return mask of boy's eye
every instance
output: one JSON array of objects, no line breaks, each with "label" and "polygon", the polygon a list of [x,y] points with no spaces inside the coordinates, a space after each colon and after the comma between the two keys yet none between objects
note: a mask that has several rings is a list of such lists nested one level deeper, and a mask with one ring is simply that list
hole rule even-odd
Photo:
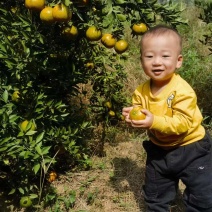
[{"label": "boy's eye", "polygon": [[164,58],[171,57],[168,55],[163,55]]},{"label": "boy's eye", "polygon": [[148,58],[152,58],[154,56],[150,55],[147,55],[144,57]]}]

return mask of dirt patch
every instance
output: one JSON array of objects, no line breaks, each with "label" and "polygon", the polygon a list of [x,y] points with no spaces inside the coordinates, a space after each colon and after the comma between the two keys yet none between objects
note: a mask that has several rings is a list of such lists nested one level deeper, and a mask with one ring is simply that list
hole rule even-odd
[{"label": "dirt patch", "polygon": [[[59,179],[53,183],[59,196],[67,197],[71,191],[75,191],[76,193],[74,204],[73,203],[72,208],[67,211],[80,212],[111,212],[132,212],[145,212],[145,205],[141,193],[141,189],[144,179],[145,158],[146,156],[143,148],[141,142],[131,141],[118,143],[114,147],[106,142],[105,146],[106,157],[93,157],[93,167],[91,170],[78,173],[73,173],[69,172],[64,175],[60,175]],[[180,184],[181,191],[179,193],[172,207],[172,212],[179,212],[184,211],[181,198],[181,192],[184,188],[183,184]],[[61,205],[61,210],[65,211],[67,210],[63,210],[64,205]]]}]

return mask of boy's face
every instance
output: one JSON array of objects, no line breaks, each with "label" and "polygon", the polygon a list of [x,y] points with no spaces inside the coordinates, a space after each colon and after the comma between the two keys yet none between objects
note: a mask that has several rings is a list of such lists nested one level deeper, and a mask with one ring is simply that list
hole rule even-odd
[{"label": "boy's face", "polygon": [[142,40],[142,44],[141,59],[142,66],[146,75],[147,75],[152,79],[152,83],[156,85],[162,86],[167,83],[168,83],[171,78],[175,72],[176,68],[180,68],[182,64],[182,56],[180,53],[180,42],[177,36],[173,34],[170,33],[168,34],[153,36],[155,35],[149,35]]}]

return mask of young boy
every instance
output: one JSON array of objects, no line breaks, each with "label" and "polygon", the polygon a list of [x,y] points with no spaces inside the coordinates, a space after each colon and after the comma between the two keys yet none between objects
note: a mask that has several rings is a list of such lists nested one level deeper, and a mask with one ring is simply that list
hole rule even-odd
[{"label": "young boy", "polygon": [[[141,62],[144,72],[150,79],[138,86],[133,95],[132,101],[133,105],[132,107],[123,108],[122,114],[126,117],[124,119],[134,127],[147,129],[149,140],[142,143],[147,153],[145,180],[145,184],[143,187],[143,193],[148,212],[165,212],[170,211],[170,204],[175,197],[178,189],[179,178],[186,186],[183,196],[186,212],[212,212],[212,141],[209,135],[201,124],[203,118],[197,104],[197,98],[194,91],[187,82],[176,73],[176,69],[180,68],[182,64],[183,58],[181,54],[182,43],[181,38],[177,31],[167,26],[163,26],[159,25],[150,29],[142,36],[141,45]],[[129,119],[129,111],[136,105],[141,105],[144,109],[140,110],[146,115],[146,119],[137,121]]]}]

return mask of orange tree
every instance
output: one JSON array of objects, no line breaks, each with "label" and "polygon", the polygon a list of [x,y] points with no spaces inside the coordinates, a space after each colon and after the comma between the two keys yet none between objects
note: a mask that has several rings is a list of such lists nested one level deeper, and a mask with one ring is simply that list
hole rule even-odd
[{"label": "orange tree", "polygon": [[[203,71],[203,77],[201,77],[205,80],[202,82],[198,80],[196,91],[199,97],[200,101],[200,105],[203,109],[204,114],[206,117],[205,122],[211,129],[212,125],[212,104],[211,100],[212,96],[212,93],[207,91],[211,90],[212,78],[212,74],[208,74],[208,73]],[[203,38],[199,41],[203,44],[208,48],[209,52],[209,57],[211,57],[212,51],[212,2],[210,1],[205,1],[195,0],[195,5],[200,8],[200,14],[199,19],[206,23],[207,28],[206,29],[203,35]],[[205,96],[204,97],[204,98],[201,97]],[[209,72],[211,71],[210,69]]]},{"label": "orange tree", "polygon": [[207,45],[211,53],[212,51],[212,46],[211,48],[212,42],[212,11],[212,2],[210,1],[208,1],[204,2],[199,0],[195,0],[195,5],[200,8],[201,11],[200,14],[199,18],[206,23],[208,27],[208,31],[205,33],[204,38],[201,42],[206,45]]},{"label": "orange tree", "polygon": [[[52,171],[58,172],[62,170],[70,169],[76,166],[88,168],[90,164],[89,156],[92,152],[92,140],[96,126],[100,124],[107,126],[122,120],[121,110],[126,101],[123,89],[123,82],[126,77],[124,69],[124,62],[128,57],[128,52],[130,48],[126,32],[137,27],[138,32],[132,30],[132,36],[141,36],[142,32],[156,23],[166,23],[175,27],[183,22],[179,17],[180,12],[175,5],[159,5],[156,1],[134,0],[127,1],[123,0],[95,0],[91,1],[85,0],[25,0],[14,1],[9,0],[0,3],[0,37],[1,41],[0,48],[0,97],[0,160],[1,178],[10,195],[27,196],[31,199],[38,198],[40,203],[42,190],[48,185],[48,174]],[[108,35],[101,39],[104,34]]]}]

